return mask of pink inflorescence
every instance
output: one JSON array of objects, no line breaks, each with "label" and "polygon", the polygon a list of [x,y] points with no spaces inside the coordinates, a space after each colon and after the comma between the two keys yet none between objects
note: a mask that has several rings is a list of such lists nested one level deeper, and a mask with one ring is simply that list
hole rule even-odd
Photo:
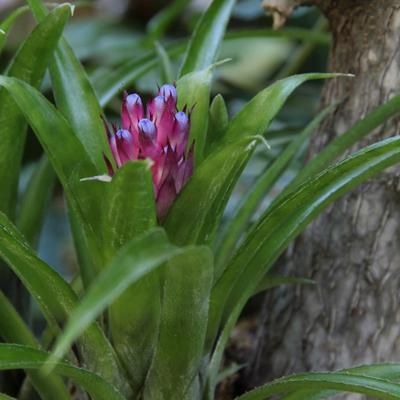
[{"label": "pink inflorescence", "polygon": [[[157,96],[148,103],[146,113],[139,95],[135,94],[125,94],[122,106],[122,129],[117,130],[114,126],[112,132],[107,128],[109,144],[117,167],[119,168],[130,160],[150,159],[153,163],[151,168],[157,209],[157,213],[159,220],[165,216],[177,195],[182,189],[192,174],[193,170],[193,145],[187,155],[186,150],[188,142],[190,126],[190,116],[184,111],[177,111],[177,94],[175,86],[167,84],[161,87]],[[109,165],[111,175],[113,170]]]}]

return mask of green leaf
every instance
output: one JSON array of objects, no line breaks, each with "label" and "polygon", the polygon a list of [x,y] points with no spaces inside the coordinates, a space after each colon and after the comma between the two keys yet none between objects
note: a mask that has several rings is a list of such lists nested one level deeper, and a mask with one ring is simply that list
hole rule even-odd
[{"label": "green leaf", "polygon": [[[0,292],[0,337],[2,337],[4,341],[21,344],[32,347],[39,348],[37,341],[15,309],[2,292]],[[27,373],[30,380],[35,388],[41,396],[42,400],[53,400],[56,398],[62,400],[69,400],[70,398],[69,394],[61,379],[52,375],[44,377],[36,371],[32,371]]]},{"label": "green leaf", "polygon": [[[337,372],[359,375],[390,380],[398,380],[400,377],[400,364],[396,364],[375,364],[355,367],[342,370]],[[292,393],[282,398],[282,400],[300,400],[304,399],[313,400],[317,400],[329,397],[334,395],[338,392],[330,390],[320,391],[304,390],[300,390]]]},{"label": "green leaf", "polygon": [[[67,362],[60,362],[52,365],[56,373],[71,379],[89,393],[94,400],[126,400],[118,390],[105,381],[99,376],[85,369],[78,368]],[[0,370],[26,369],[33,370],[37,370],[42,368],[47,365],[47,359],[50,354],[31,347],[13,344],[0,344]]]},{"label": "green leaf", "polygon": [[322,211],[336,199],[360,183],[389,166],[393,165],[400,161],[400,138],[396,137],[376,143],[365,148],[326,170],[314,178],[307,181],[293,192],[289,194],[267,210],[258,223],[249,233],[231,261],[224,273],[214,287],[211,299],[210,313],[209,340],[215,336],[223,309],[225,321],[237,303],[244,303],[243,299],[249,298],[262,278],[268,271],[273,263],[295,237]]},{"label": "green leaf", "polygon": [[[37,302],[46,318],[54,333],[58,331],[58,325],[62,326],[78,304],[78,298],[68,284],[50,267],[37,257],[24,238],[3,213],[0,213],[0,255],[7,263]],[[79,346],[87,365],[106,379],[117,384],[122,388],[122,380],[113,350],[102,332],[96,324],[92,324],[87,330]]]},{"label": "green leaf", "polygon": [[271,122],[285,103],[288,98],[297,87],[306,81],[311,80],[333,78],[348,75],[329,73],[310,73],[306,74],[296,75],[276,82],[260,92],[238,112],[232,120],[223,138],[223,141],[230,141],[248,135],[263,135],[267,130]]},{"label": "green leaf", "polygon": [[29,7],[25,6],[21,6],[16,9],[5,18],[0,24],[0,55],[3,49],[9,32],[13,26],[18,17],[22,15],[27,11],[29,10]]},{"label": "green leaf", "polygon": [[209,67],[215,62],[216,56],[225,32],[235,1],[236,0],[214,0],[205,12],[199,21],[192,36],[185,54],[184,59],[180,73],[180,76],[193,72],[205,69]]},{"label": "green leaf", "polygon": [[[128,288],[114,301],[109,310],[110,326],[114,347],[130,376],[130,382],[136,392],[141,388],[153,355],[158,335],[160,312],[160,284],[157,270]],[[107,188],[107,196],[104,203],[104,246],[110,249],[107,257],[110,261],[121,248],[134,238],[157,225],[152,179],[149,165],[147,161],[135,161],[126,164],[116,172],[111,183],[104,183]],[[136,342],[136,346],[131,345]]]},{"label": "green leaf", "polygon": [[333,140],[307,164],[300,171],[279,197],[283,196],[305,181],[309,177],[321,171],[333,161],[372,131],[393,116],[400,112],[400,95],[397,95],[382,105],[378,107],[362,119],[357,122],[348,130]]},{"label": "green leaf", "polygon": [[[191,178],[176,200],[170,211],[164,224],[171,240],[178,245],[193,244],[209,244],[213,242],[216,230],[222,217],[226,204],[239,177],[257,144],[257,138],[244,138],[212,152],[195,171]],[[197,221],[194,225],[189,221]]]},{"label": "green leaf", "polygon": [[186,250],[175,247],[168,243],[166,236],[162,228],[151,230],[129,242],[120,252],[110,265],[99,275],[87,292],[85,296],[70,318],[62,335],[58,338],[52,354],[52,360],[56,360],[63,356],[73,342],[98,316],[105,308],[111,304],[130,286],[135,283],[148,274],[158,268],[172,257],[185,251]]},{"label": "green leaf", "polygon": [[304,144],[326,116],[336,108],[336,104],[326,109],[316,116],[311,122],[287,147],[283,152],[267,169],[257,180],[240,202],[233,217],[226,223],[220,237],[220,241],[216,250],[217,258],[216,265],[217,271],[216,273],[218,278],[223,271],[226,263],[231,256],[237,244],[251,217],[258,207],[269,191],[281,176],[291,162],[302,150]]},{"label": "green leaf", "polygon": [[200,165],[204,155],[208,125],[209,102],[210,96],[210,89],[212,73],[212,68],[208,68],[204,70],[191,73],[185,75],[177,81],[178,105],[178,109],[181,110],[186,106],[188,110],[192,110],[190,121],[190,130],[189,147],[194,141],[194,160],[195,166]]},{"label": "green leaf", "polygon": [[219,139],[227,128],[229,123],[229,117],[227,107],[222,95],[218,93],[214,98],[211,104],[209,112],[209,123],[207,139],[207,149],[214,143],[219,140]]},{"label": "green leaf", "polygon": [[[83,67],[78,60],[69,44],[62,38],[50,66],[50,71],[55,98],[58,107],[70,123],[74,133],[80,140],[90,158],[99,171],[106,172],[106,168],[103,157],[103,154],[107,155],[110,160],[112,159],[106,136],[101,118],[102,110]],[[41,21],[47,12],[41,0],[27,0],[37,20]]]},{"label": "green leaf", "polygon": [[[24,118],[12,97],[3,88],[0,92],[0,133],[1,137],[0,146],[0,179],[2,186],[0,193],[0,209],[14,219],[20,161],[22,156],[25,139],[26,124]],[[22,45],[12,61],[7,71],[7,75],[16,77],[25,81],[36,87],[40,85],[49,61],[70,14],[70,6],[64,5],[55,9],[41,24],[36,27]]]},{"label": "green leaf", "polygon": [[55,175],[54,171],[47,157],[43,155],[36,168],[22,197],[16,224],[18,228],[30,244],[31,246],[36,247],[48,204],[54,187]]},{"label": "green leaf", "polygon": [[213,256],[211,250],[207,247],[198,247],[187,251],[183,254],[170,260],[164,271],[165,277],[163,288],[163,296],[160,335],[155,356],[146,381],[145,392],[145,399],[184,399],[191,400],[189,388],[199,371],[203,354],[203,349],[207,326],[209,297],[213,279]]},{"label": "green leaf", "polygon": [[279,379],[251,391],[235,399],[240,400],[264,400],[275,394],[281,394],[301,389],[334,390],[345,392],[350,392],[362,394],[380,399],[390,400],[395,399],[400,399],[400,385],[385,380],[365,376],[361,376],[343,373],[309,373],[305,374],[301,374]]}]

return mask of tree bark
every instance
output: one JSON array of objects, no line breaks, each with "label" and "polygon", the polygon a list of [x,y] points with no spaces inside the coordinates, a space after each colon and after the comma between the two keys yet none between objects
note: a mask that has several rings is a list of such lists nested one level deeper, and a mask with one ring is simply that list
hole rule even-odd
[{"label": "tree bark", "polygon": [[[247,373],[246,386],[253,386],[283,375],[312,370],[335,370],[360,364],[400,360],[400,245],[400,168],[395,167],[363,185],[336,203],[313,223],[295,243],[290,253],[284,256],[279,268],[285,272],[308,277],[316,281],[316,286],[282,287],[267,294],[259,324],[258,337]],[[316,1],[329,20],[333,36],[329,67],[331,71],[356,74],[354,79],[337,79],[326,82],[322,102],[325,106],[338,99],[346,99],[331,118],[320,128],[311,145],[310,157],[336,136],[341,134],[359,119],[400,91],[400,4],[398,0],[323,0]],[[352,150],[387,136],[391,136],[400,132],[400,118],[393,118]],[[354,395],[345,398],[359,398]]]}]

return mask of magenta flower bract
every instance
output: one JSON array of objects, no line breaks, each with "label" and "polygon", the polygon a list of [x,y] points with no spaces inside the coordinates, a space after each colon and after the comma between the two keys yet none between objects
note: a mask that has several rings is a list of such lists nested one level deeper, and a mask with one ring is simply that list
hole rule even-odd
[{"label": "magenta flower bract", "polygon": [[[158,218],[162,219],[168,211],[177,195],[188,181],[193,171],[193,146],[187,154],[186,149],[188,144],[190,125],[190,116],[184,111],[177,111],[177,94],[175,86],[168,84],[161,86],[157,96],[148,103],[145,111],[140,95],[134,94],[125,94],[122,106],[121,129],[113,127],[112,132],[107,127],[108,140],[117,169],[130,160],[151,159],[152,163],[151,168]],[[109,164],[109,173],[113,175],[113,170]]]}]

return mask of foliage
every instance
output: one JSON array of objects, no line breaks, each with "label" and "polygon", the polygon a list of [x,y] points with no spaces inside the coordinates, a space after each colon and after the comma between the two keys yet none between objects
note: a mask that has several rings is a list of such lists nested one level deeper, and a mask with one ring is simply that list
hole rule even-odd
[{"label": "foliage", "polygon": [[[50,13],[40,0],[28,0],[29,7],[38,22],[0,78],[0,170],[2,185],[0,197],[0,256],[19,279],[39,306],[47,324],[47,338],[38,341],[5,296],[0,293],[0,335],[5,343],[0,344],[0,370],[25,369],[31,383],[43,399],[71,399],[65,382],[76,384],[93,399],[213,399],[226,343],[245,305],[256,292],[284,283],[311,283],[307,280],[269,275],[274,262],[317,215],[336,199],[365,180],[400,161],[400,138],[393,137],[366,147],[335,163],[353,145],[399,110],[400,96],[394,97],[332,142],[299,173],[260,215],[257,211],[276,183],[300,155],[310,135],[336,105],[322,111],[289,142],[255,182],[232,216],[229,211],[229,201],[247,166],[261,154],[263,158],[275,142],[270,127],[294,90],[305,82],[323,79],[352,79],[339,74],[309,73],[296,75],[279,80],[259,92],[230,119],[223,96],[218,94],[210,104],[215,72],[225,67],[217,62],[221,43],[240,37],[274,35],[271,31],[260,30],[225,33],[235,2],[231,0],[214,0],[199,20],[190,41],[174,44],[158,42],[185,5],[178,0],[149,22],[149,38],[136,44],[139,55],[132,60],[124,60],[112,71],[100,70],[89,77],[71,46],[61,36],[71,12],[70,5],[58,5]],[[191,113],[190,141],[195,147],[195,166],[193,175],[177,198],[165,219],[157,221],[151,179],[151,165],[145,161],[130,161],[108,179],[105,158],[113,164],[101,118],[102,108],[110,104],[119,91],[160,64],[163,77],[177,76],[178,108],[186,107]],[[385,399],[400,399],[399,365],[371,366],[330,373],[311,373],[282,378],[240,396],[240,400],[263,399],[279,393],[289,399],[325,398],[340,391],[349,391]],[[79,270],[74,282],[70,284],[38,256],[35,249],[47,202],[56,177],[62,186],[79,263]],[[45,153],[16,210],[18,181],[27,123],[32,130]],[[285,35],[300,37],[309,42],[326,42],[326,36],[289,29]],[[55,106],[39,89],[48,68]],[[6,31],[27,7],[12,13],[1,25]],[[179,64],[174,60],[183,54]]]}]

